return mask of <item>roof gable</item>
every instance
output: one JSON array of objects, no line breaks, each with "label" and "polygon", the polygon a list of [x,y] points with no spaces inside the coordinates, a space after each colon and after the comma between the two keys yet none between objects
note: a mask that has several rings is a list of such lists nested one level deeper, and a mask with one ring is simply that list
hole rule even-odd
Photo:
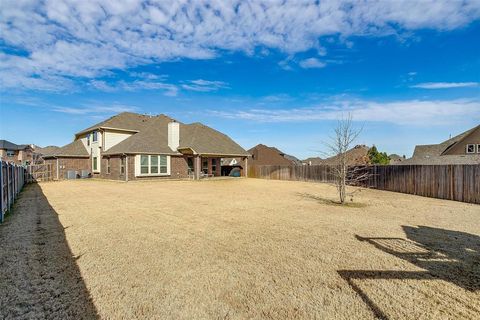
[{"label": "roof gable", "polygon": [[0,140],[0,149],[13,150],[23,150],[31,147],[28,145],[18,145],[9,141],[5,140]]},{"label": "roof gable", "polygon": [[55,150],[50,154],[46,154],[45,153],[44,158],[53,157],[89,157],[89,154],[85,146],[81,140],[76,140],[62,147]]},{"label": "roof gable", "polygon": [[[162,154],[182,154],[176,150],[172,150],[168,145],[168,125],[173,119],[164,115],[160,115],[153,117],[148,117],[148,119],[139,131],[118,144],[105,151],[104,154],[120,154],[124,153],[129,154],[143,153]],[[248,153],[240,146],[227,136],[220,132],[200,123],[184,124],[179,122],[180,144],[178,150],[187,149],[193,150],[195,154],[212,155],[241,156],[248,156]]]},{"label": "roof gable", "polygon": [[284,157],[284,153],[274,147],[270,147],[262,144],[260,144],[248,150],[249,153],[253,155],[251,162],[255,165],[292,165],[293,163],[292,161]]},{"label": "roof gable", "polygon": [[478,130],[480,130],[480,126],[477,126],[468,130],[443,142],[438,144],[424,145],[417,145],[414,150],[412,158],[422,157],[425,158],[434,157],[444,155],[451,149],[456,145],[460,143],[468,136]]},{"label": "roof gable", "polygon": [[127,112],[123,112],[119,114],[111,117],[104,121],[100,122],[77,133],[76,136],[98,129],[105,128],[138,132],[147,127],[153,118],[160,117],[158,116],[166,117],[165,115],[161,115],[154,117],[135,113]]}]

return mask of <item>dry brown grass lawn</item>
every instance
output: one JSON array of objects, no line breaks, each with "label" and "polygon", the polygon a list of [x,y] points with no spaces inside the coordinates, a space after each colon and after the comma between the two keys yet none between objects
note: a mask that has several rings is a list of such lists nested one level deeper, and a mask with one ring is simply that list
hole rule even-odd
[{"label": "dry brown grass lawn", "polygon": [[[0,316],[25,317],[39,312],[44,315],[58,314],[63,308],[39,308],[38,304],[60,303],[53,295],[58,292],[50,288],[41,296],[22,296],[24,289],[12,289],[20,282],[36,281],[37,289],[48,285],[69,291],[60,301],[68,301],[68,295],[78,297],[63,313],[74,317],[85,303],[88,317],[93,317],[88,296],[83,296],[84,289],[88,291],[98,316],[107,319],[289,319],[297,318],[338,319],[480,319],[480,206],[372,190],[362,190],[355,200],[359,205],[348,207],[333,205],[328,199],[335,199],[335,189],[327,184],[239,179],[230,180],[193,182],[185,181],[120,183],[94,180],[50,183],[25,190],[14,213],[0,229],[0,240],[5,249],[0,254],[0,266],[6,270],[31,268],[42,278],[47,270],[57,270],[53,280],[21,279],[29,272],[1,273]],[[43,216],[39,224],[46,233],[37,236],[51,249],[38,251],[36,241],[23,240],[25,225],[38,223],[31,215]],[[43,265],[14,262],[27,259],[33,253],[38,261],[46,255]],[[6,244],[7,238],[17,234],[16,246]],[[31,238],[38,232],[37,227],[31,227]],[[20,249],[25,246],[34,248],[32,252]],[[61,264],[52,250],[62,257]],[[21,255],[14,259],[6,257]]]}]

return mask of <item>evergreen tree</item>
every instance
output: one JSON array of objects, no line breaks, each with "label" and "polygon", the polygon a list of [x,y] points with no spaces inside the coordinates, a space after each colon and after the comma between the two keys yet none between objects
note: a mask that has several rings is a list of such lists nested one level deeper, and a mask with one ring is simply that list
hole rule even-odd
[{"label": "evergreen tree", "polygon": [[370,163],[373,164],[387,165],[390,163],[390,159],[386,153],[387,152],[379,152],[374,144],[368,151],[368,156],[370,160]]}]

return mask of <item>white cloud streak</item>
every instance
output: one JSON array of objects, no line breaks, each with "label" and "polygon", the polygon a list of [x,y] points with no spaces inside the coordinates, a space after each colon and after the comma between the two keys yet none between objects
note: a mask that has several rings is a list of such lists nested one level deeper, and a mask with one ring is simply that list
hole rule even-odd
[{"label": "white cloud streak", "polygon": [[382,122],[403,125],[446,124],[473,118],[480,118],[480,101],[463,99],[455,100],[416,100],[384,102],[357,100],[338,100],[311,107],[287,109],[277,109],[259,108],[244,110],[224,111],[212,110],[208,112],[213,116],[229,119],[240,119],[267,123],[290,122],[306,122],[328,120],[337,120],[347,113],[351,113],[355,121],[376,122]]},{"label": "white cloud streak", "polygon": [[196,80],[192,80],[187,83],[182,85],[182,88],[186,90],[201,92],[210,92],[217,91],[220,89],[229,88],[227,83],[220,81],[211,81],[202,79],[198,79]]},{"label": "white cloud streak", "polygon": [[169,96],[177,96],[179,89],[177,85],[157,81],[147,80],[136,80],[129,82],[123,80],[113,83],[109,83],[105,81],[101,80],[90,80],[90,86],[99,90],[107,92],[113,92],[121,90],[129,91],[150,90],[158,90],[163,91],[164,95]]},{"label": "white cloud streak", "polygon": [[475,0],[458,1],[438,0],[411,1],[371,0],[360,1],[340,0],[313,1],[231,0],[166,1],[112,0],[70,1],[66,0],[3,0],[0,12],[1,41],[16,50],[1,55],[0,75],[2,88],[19,88],[58,91],[73,84],[72,80],[97,79],[115,70],[124,70],[136,66],[178,59],[211,59],[226,51],[237,51],[252,55],[257,47],[277,49],[291,56],[314,48],[320,57],[327,53],[320,43],[323,36],[338,36],[347,43],[350,36],[381,36],[423,28],[450,30],[464,26],[480,17],[480,2]]},{"label": "white cloud streak", "polygon": [[411,86],[412,88],[431,89],[441,89],[458,88],[471,87],[475,87],[479,86],[479,82],[427,82],[425,83],[421,83]]},{"label": "white cloud streak", "polygon": [[59,106],[53,107],[52,110],[56,112],[69,114],[74,115],[93,115],[114,114],[124,112],[133,112],[138,111],[137,107],[125,105],[117,104],[107,105],[109,106],[94,104],[90,104],[92,105],[86,106],[75,107]]},{"label": "white cloud streak", "polygon": [[326,65],[327,64],[315,58],[307,58],[309,59],[301,60],[299,63],[300,67],[304,68],[305,69],[320,68],[324,68]]}]

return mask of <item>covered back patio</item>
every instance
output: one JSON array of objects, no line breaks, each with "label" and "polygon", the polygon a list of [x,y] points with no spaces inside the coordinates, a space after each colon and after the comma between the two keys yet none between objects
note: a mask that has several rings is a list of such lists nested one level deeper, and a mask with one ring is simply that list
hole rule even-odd
[{"label": "covered back patio", "polygon": [[241,158],[243,163],[245,164],[243,170],[241,170],[241,177],[247,177],[248,173],[248,157],[244,155],[233,154],[199,154],[189,148],[178,150],[187,157],[187,161],[188,169],[188,173],[189,177],[195,180],[199,180],[203,178],[212,177],[218,177],[222,176],[221,163],[222,158],[232,158],[234,157]]}]

